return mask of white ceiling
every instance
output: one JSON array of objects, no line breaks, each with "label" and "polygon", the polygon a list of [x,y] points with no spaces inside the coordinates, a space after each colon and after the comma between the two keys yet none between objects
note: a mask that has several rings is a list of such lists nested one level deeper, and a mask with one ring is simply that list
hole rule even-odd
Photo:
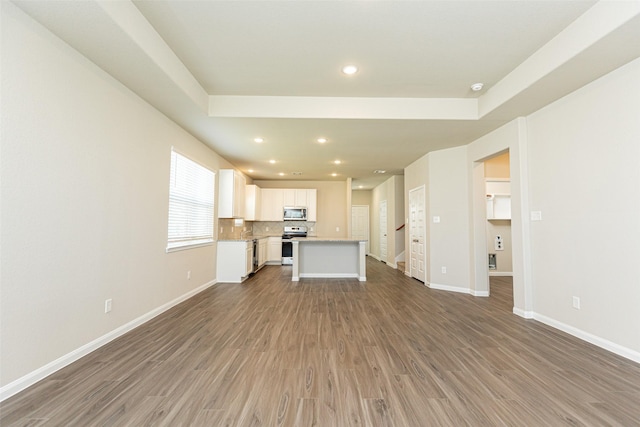
[{"label": "white ceiling", "polygon": [[[125,1],[111,2],[87,1],[15,1],[22,9],[254,179],[353,180],[353,187],[370,188],[386,178],[372,174],[377,168],[396,173],[427,152],[468,143],[520,115],[530,113],[640,55],[640,9],[638,2],[552,1],[346,1]],[[339,69],[350,62],[361,68],[355,76],[344,77]],[[479,81],[486,85],[480,93],[471,92],[470,85]],[[322,146],[313,141],[322,135],[330,140]],[[252,140],[259,136],[266,140],[260,145]],[[342,165],[331,163],[340,158]]]}]

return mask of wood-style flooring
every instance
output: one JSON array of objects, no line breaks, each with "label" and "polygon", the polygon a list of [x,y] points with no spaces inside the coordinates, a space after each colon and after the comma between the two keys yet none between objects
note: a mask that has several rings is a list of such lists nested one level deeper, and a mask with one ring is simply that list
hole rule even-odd
[{"label": "wood-style flooring", "polygon": [[0,404],[2,426],[323,426],[576,426],[640,426],[640,366],[545,325],[513,315],[510,278],[495,278],[489,299],[433,290],[378,261],[367,259],[368,281],[307,279],[291,283],[291,267],[268,266],[243,284],[218,284]]}]

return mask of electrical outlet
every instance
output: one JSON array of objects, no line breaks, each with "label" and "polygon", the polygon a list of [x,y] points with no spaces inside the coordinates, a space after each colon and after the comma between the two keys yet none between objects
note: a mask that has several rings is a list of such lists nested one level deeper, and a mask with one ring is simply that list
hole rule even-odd
[{"label": "electrical outlet", "polygon": [[576,309],[580,309],[580,298],[576,296],[573,296],[573,308]]},{"label": "electrical outlet", "polygon": [[336,232],[339,232],[340,231],[340,227],[336,227]]},{"label": "electrical outlet", "polygon": [[187,271],[187,279],[190,280],[191,278],[191,270]]},{"label": "electrical outlet", "polygon": [[109,313],[112,309],[112,299],[106,299],[105,302],[104,307],[105,313]]},{"label": "electrical outlet", "polygon": [[504,250],[504,246],[502,238],[500,235],[496,235],[495,238],[494,246],[495,250],[500,251]]},{"label": "electrical outlet", "polygon": [[267,227],[269,226],[265,227],[265,231],[269,232],[267,231],[269,231],[269,227]]},{"label": "electrical outlet", "polygon": [[442,266],[441,269],[442,274],[446,274],[447,272],[447,268],[446,266]]}]

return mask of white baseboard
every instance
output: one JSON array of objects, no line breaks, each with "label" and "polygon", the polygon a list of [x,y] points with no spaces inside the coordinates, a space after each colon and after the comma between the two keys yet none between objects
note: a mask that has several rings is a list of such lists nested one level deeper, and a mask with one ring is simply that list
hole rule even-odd
[{"label": "white baseboard", "polygon": [[453,292],[470,294],[471,292],[469,288],[458,287],[449,285],[444,285],[431,282],[430,281],[427,285],[429,288],[437,290],[441,290]]},{"label": "white baseboard", "polygon": [[640,363],[640,352],[630,349],[597,336],[543,315],[533,312],[533,319],[574,336],[623,357],[631,360],[637,363]]},{"label": "white baseboard", "polygon": [[490,271],[489,274],[489,276],[503,276],[507,277],[509,276],[513,276],[513,273],[511,272],[502,272]]},{"label": "white baseboard", "polygon": [[396,263],[392,263],[386,262],[387,265],[395,269],[397,269],[397,265]]},{"label": "white baseboard", "polygon": [[299,276],[301,278],[360,278],[359,273],[300,273]]},{"label": "white baseboard", "polygon": [[367,255],[378,261],[382,261],[381,260],[377,255],[373,254],[369,254]]},{"label": "white baseboard", "polygon": [[470,290],[470,294],[477,297],[489,297],[490,295],[489,291],[478,291]]},{"label": "white baseboard", "polygon": [[516,307],[513,307],[513,313],[517,315],[526,319],[533,319],[534,315],[534,312],[530,311],[526,311]]},{"label": "white baseboard", "polygon": [[214,280],[203,285],[127,323],[104,335],[43,366],[20,378],[0,388],[0,402],[12,396],[83,357],[119,337],[154,318],[167,310],[218,283]]}]

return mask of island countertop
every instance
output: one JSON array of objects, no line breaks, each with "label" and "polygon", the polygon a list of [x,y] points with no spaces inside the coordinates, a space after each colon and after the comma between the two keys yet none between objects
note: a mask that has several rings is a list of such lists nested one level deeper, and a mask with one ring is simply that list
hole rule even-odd
[{"label": "island countertop", "polygon": [[361,239],[345,237],[327,237],[311,236],[306,237],[300,237],[292,238],[291,241],[308,242],[366,242],[366,239]]}]

